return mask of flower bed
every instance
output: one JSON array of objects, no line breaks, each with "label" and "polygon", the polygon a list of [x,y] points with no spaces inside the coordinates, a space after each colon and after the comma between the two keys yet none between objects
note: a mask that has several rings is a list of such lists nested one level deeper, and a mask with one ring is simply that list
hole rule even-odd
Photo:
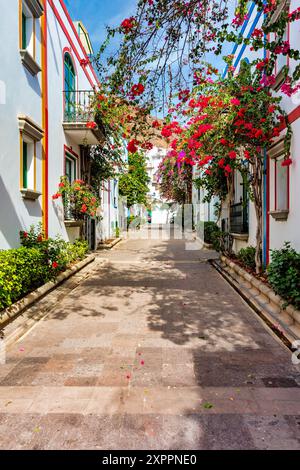
[{"label": "flower bed", "polygon": [[29,232],[21,232],[22,247],[15,249],[0,251],[0,311],[8,307],[27,294],[51,280],[54,280],[61,272],[65,270],[73,263],[84,258],[88,250],[88,244],[84,241],[77,241],[73,244],[64,241],[60,239],[44,239],[43,234],[32,227]]}]

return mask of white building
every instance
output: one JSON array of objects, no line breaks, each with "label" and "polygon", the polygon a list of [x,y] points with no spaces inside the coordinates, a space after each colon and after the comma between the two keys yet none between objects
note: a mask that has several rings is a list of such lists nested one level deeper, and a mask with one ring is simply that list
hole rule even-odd
[{"label": "white building", "polygon": [[167,154],[167,147],[165,142],[161,139],[159,141],[155,142],[156,144],[151,150],[147,152],[147,170],[150,181],[149,186],[149,190],[148,197],[151,202],[151,222],[154,224],[165,224],[169,222],[170,214],[169,206],[168,202],[162,196],[159,189],[159,185],[157,179],[157,175],[160,164]]},{"label": "white building", "polygon": [[[270,250],[281,248],[285,241],[289,241],[296,250],[300,251],[300,232],[299,228],[300,212],[299,200],[300,196],[300,167],[299,162],[300,134],[300,92],[289,97],[281,92],[280,88],[283,82],[283,67],[288,66],[290,75],[296,67],[296,62],[283,55],[278,55],[274,72],[276,80],[273,89],[274,94],[282,97],[281,105],[288,115],[293,131],[291,150],[292,165],[285,167],[281,165],[284,156],[283,139],[285,132],[285,128],[273,146],[265,157],[265,172],[263,188],[264,197],[263,206],[263,260],[266,265],[270,259]],[[233,200],[226,206],[222,216],[222,226],[225,231],[230,228],[234,236],[234,248],[237,252],[241,247],[249,245],[255,246],[256,218],[253,203],[246,200],[247,195],[243,188],[243,184],[240,174],[235,174]],[[257,52],[251,50],[249,46],[241,45],[236,45],[232,51],[235,57],[233,65],[238,72],[241,61],[245,60],[250,62],[256,59],[267,57],[267,51],[261,50]],[[255,29],[261,27],[263,19],[263,13],[257,11],[257,5],[253,2],[249,4],[248,17],[241,28],[241,32],[244,37],[250,37]],[[287,26],[286,33],[286,40],[290,42],[291,48],[299,49],[299,22],[295,21]],[[274,20],[278,17],[278,13],[284,8],[288,8],[290,12],[300,7],[300,0],[283,0],[273,16]],[[267,39],[272,42],[272,36]]]},{"label": "white building", "polygon": [[[57,190],[60,177],[65,175],[71,180],[83,178],[84,172],[84,162],[87,157],[88,146],[99,144],[100,133],[98,129],[87,129],[86,124],[91,118],[88,112],[88,103],[98,85],[98,79],[88,57],[93,51],[87,31],[80,21],[73,24],[63,0],[14,0],[5,4],[5,12],[0,19],[0,53],[1,59],[0,82],[0,132],[1,140],[0,163],[0,250],[19,246],[19,232],[41,221],[47,235],[54,237],[58,234],[71,242],[80,232],[80,222],[66,220],[62,204],[52,200],[52,196]],[[97,246],[97,238],[112,237],[118,217],[115,201],[117,197],[117,183],[105,182],[101,191],[103,221],[93,218],[87,219],[85,230],[92,249]]]}]

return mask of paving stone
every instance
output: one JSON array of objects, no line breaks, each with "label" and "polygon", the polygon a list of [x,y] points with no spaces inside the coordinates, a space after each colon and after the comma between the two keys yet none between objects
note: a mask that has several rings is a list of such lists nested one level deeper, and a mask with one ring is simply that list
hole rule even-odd
[{"label": "paving stone", "polygon": [[101,252],[95,265],[84,270],[84,276],[77,276],[69,290],[57,290],[43,300],[44,308],[50,300],[49,315],[17,343],[8,348],[4,365],[0,367],[0,449],[290,449],[300,448],[300,366],[292,365],[291,354],[219,275],[206,260],[214,254],[206,251],[186,251],[184,240],[127,240],[110,252]]}]

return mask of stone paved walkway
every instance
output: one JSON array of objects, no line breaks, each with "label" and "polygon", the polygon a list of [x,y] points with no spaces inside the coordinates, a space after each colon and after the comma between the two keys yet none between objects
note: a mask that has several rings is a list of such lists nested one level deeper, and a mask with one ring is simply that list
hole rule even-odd
[{"label": "stone paved walkway", "polygon": [[0,448],[7,449],[300,449],[300,367],[292,365],[291,354],[269,331],[241,299],[205,260],[209,252],[186,251],[184,241],[151,241],[131,240],[120,244],[113,251],[101,253],[90,274],[41,321],[8,351],[6,364],[0,367]]}]

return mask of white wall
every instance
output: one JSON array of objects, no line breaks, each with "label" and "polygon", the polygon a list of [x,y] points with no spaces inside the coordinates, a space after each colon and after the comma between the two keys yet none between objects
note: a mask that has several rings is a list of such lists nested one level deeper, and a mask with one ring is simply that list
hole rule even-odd
[{"label": "white wall", "polygon": [[[19,230],[28,229],[30,225],[38,223],[41,219],[41,198],[36,201],[25,201],[22,197],[20,191],[20,136],[17,115],[26,114],[42,127],[41,75],[32,76],[22,64],[19,49],[19,13],[17,1],[5,2],[5,7],[0,16],[0,55],[1,59],[0,76],[0,82],[7,93],[0,100],[0,220],[0,250],[19,246]],[[37,190],[41,190],[42,184],[41,170],[42,148],[39,141],[37,148],[36,170]],[[37,38],[36,48],[37,52],[37,61],[40,61],[40,54],[41,44]]]}]

